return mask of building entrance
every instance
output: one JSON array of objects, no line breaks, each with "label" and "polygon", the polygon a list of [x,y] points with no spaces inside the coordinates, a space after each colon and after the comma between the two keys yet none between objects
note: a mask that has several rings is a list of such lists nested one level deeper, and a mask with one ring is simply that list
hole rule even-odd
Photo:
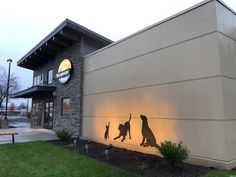
[{"label": "building entrance", "polygon": [[44,119],[43,128],[50,129],[54,128],[53,127],[53,105],[54,107],[53,101],[47,101],[49,102],[45,102],[44,109]]},{"label": "building entrance", "polygon": [[42,124],[42,118],[43,114],[42,114],[43,112],[42,111],[43,103],[41,102],[33,102],[32,105],[32,113],[31,117],[32,121],[32,127],[43,127],[41,126]]},{"label": "building entrance", "polygon": [[36,101],[38,102],[33,102],[32,107],[32,127],[37,128],[53,129],[53,113],[54,105],[53,101],[44,101],[46,102],[40,101]]}]

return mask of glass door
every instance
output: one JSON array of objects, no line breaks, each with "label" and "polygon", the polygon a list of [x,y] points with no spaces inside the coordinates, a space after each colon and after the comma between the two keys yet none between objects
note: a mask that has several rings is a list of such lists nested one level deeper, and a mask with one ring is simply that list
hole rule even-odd
[{"label": "glass door", "polygon": [[32,126],[35,127],[42,127],[42,114],[43,116],[42,111],[43,111],[42,108],[42,102],[34,102],[32,105]]},{"label": "glass door", "polygon": [[54,104],[53,106],[53,101],[47,101],[49,102],[45,102],[44,113],[44,123],[43,128],[50,129],[54,128],[53,127],[53,108]]}]

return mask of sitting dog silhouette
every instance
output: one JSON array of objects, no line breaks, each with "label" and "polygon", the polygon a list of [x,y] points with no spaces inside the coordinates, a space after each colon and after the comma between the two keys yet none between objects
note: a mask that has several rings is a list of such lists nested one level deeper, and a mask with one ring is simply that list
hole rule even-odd
[{"label": "sitting dog silhouette", "polygon": [[104,138],[105,140],[109,139],[109,131],[110,123],[109,121],[107,126],[106,124],[106,129],[104,134]]},{"label": "sitting dog silhouette", "polygon": [[129,139],[131,139],[130,128],[131,113],[129,119],[129,120],[124,123],[124,126],[123,124],[119,124],[118,130],[120,131],[118,136],[115,138],[113,139],[115,140],[121,138],[119,137],[123,137],[121,141],[122,143],[124,141],[126,136],[127,136],[127,133],[129,133]]},{"label": "sitting dog silhouette", "polygon": [[158,150],[160,146],[156,143],[156,139],[151,129],[149,128],[147,118],[146,116],[141,114],[140,117],[142,121],[142,137],[143,135],[142,141],[140,145],[144,147],[149,147],[147,146],[156,147]]}]

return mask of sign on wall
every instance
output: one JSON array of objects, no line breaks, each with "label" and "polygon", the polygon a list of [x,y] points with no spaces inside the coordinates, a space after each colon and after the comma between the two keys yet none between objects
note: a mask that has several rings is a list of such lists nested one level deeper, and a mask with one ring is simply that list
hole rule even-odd
[{"label": "sign on wall", "polygon": [[71,76],[72,64],[70,60],[68,59],[63,59],[58,68],[58,70],[56,76],[61,84],[64,84],[68,82]]}]

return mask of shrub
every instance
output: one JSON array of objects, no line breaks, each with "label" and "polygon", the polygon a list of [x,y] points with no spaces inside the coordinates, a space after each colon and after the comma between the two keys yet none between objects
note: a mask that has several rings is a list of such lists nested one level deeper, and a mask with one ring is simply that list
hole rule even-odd
[{"label": "shrub", "polygon": [[163,142],[162,142],[160,147],[159,150],[162,155],[167,161],[172,168],[173,166],[173,169],[176,165],[181,163],[188,158],[189,154],[190,151],[186,148],[188,147],[182,145],[182,141],[178,144],[173,143],[170,141],[165,141]]},{"label": "shrub", "polygon": [[31,112],[28,112],[26,115],[27,118],[30,119],[31,119]]},{"label": "shrub", "polygon": [[67,130],[60,130],[62,131],[57,131],[56,134],[58,138],[62,141],[67,142],[71,140],[72,134],[72,133]]}]

